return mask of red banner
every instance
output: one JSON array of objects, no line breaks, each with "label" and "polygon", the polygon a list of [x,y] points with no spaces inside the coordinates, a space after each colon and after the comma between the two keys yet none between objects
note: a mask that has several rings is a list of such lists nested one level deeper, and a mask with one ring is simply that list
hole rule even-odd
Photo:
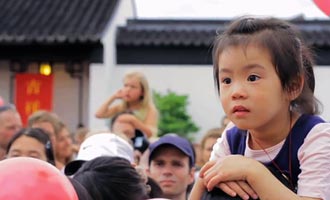
[{"label": "red banner", "polygon": [[39,74],[29,74],[23,73],[25,74],[16,74],[15,81],[16,79],[15,85],[16,89],[15,90],[15,103],[16,107],[22,118],[23,124],[26,125],[28,117],[34,112],[38,110],[45,110],[52,111],[53,87],[53,75],[46,76]]}]

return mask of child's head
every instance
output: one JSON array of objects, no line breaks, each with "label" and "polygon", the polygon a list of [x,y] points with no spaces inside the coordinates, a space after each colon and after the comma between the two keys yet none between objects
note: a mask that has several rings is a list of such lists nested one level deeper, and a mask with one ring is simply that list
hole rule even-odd
[{"label": "child's head", "polygon": [[283,91],[294,96],[290,101],[289,104],[292,110],[302,113],[314,114],[318,113],[318,102],[313,94],[315,85],[314,73],[312,68],[313,62],[311,54],[303,42],[301,37],[292,25],[282,20],[273,18],[253,18],[245,17],[236,20],[221,34],[215,40],[213,52],[214,74],[215,84],[220,96],[221,94],[220,87],[221,81],[219,77],[219,64],[221,55],[229,48],[236,47],[240,47],[247,55],[247,49],[252,46],[260,49],[263,51],[268,52],[270,61],[274,67]]},{"label": "child's head", "polygon": [[137,71],[133,71],[125,74],[124,80],[124,84],[129,79],[133,79],[137,80],[140,84],[141,88],[141,93],[142,93],[140,97],[141,102],[143,106],[146,106],[152,103],[152,99],[151,92],[149,86],[148,81],[146,77],[142,72]]}]

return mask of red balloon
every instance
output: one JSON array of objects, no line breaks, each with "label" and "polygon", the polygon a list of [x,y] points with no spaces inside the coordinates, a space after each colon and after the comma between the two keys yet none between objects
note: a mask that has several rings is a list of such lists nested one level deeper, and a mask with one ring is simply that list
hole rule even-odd
[{"label": "red balloon", "polygon": [[0,95],[0,106],[4,105],[4,101]]},{"label": "red balloon", "polygon": [[328,16],[330,16],[330,0],[313,0],[315,4],[319,7],[319,9],[323,12]]},{"label": "red balloon", "polygon": [[37,159],[26,157],[18,157],[16,158],[12,158],[0,161],[0,199],[21,200],[27,200],[25,199],[34,200],[78,200],[77,195],[73,187],[67,177],[61,173],[58,169],[46,162]]}]

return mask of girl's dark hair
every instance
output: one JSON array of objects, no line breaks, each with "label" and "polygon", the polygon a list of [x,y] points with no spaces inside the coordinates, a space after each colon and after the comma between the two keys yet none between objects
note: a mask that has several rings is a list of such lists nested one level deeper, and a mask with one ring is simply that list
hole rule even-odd
[{"label": "girl's dark hair", "polygon": [[55,165],[54,153],[53,152],[52,145],[50,139],[48,135],[43,129],[39,128],[23,128],[17,132],[11,139],[8,144],[6,152],[7,155],[12,145],[16,140],[22,136],[27,136],[35,139],[44,145],[45,149],[45,153],[47,158],[47,161],[53,165]]},{"label": "girl's dark hair", "polygon": [[93,199],[104,200],[117,200],[121,199],[130,200],[143,200],[148,199],[147,191],[147,187],[138,173],[135,168],[131,166],[130,162],[124,158],[118,157],[101,156],[84,163],[82,166],[76,173],[73,178],[86,188]]},{"label": "girl's dark hair", "polygon": [[70,177],[68,177],[68,178],[75,190],[77,194],[79,200],[93,200],[93,199],[88,192],[86,188],[79,183],[79,182],[74,179]]},{"label": "girl's dark hair", "polygon": [[242,17],[232,22],[229,26],[227,30],[217,36],[214,42],[213,52],[214,74],[215,85],[220,96],[219,85],[219,79],[218,75],[219,71],[218,65],[219,61],[219,56],[228,46],[242,46],[246,49],[248,45],[253,44],[257,45],[269,51],[271,59],[282,85],[282,88],[289,93],[293,93],[298,92],[301,87],[301,79],[303,76],[304,80],[302,90],[298,97],[290,102],[291,109],[301,113],[312,114],[317,114],[320,112],[319,108],[321,105],[319,101],[314,97],[315,79],[313,69],[313,64],[312,53],[305,45],[297,29],[291,24],[283,20],[272,18],[260,18]]},{"label": "girl's dark hair", "polygon": [[165,198],[162,190],[158,183],[153,179],[151,177],[147,177],[148,179],[147,178],[147,182],[146,184],[150,186],[149,198]]}]

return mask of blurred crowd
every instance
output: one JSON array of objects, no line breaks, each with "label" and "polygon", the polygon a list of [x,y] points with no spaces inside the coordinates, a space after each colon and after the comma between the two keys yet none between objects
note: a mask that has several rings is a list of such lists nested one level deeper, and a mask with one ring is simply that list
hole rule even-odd
[{"label": "blurred crowd", "polygon": [[[168,133],[161,137],[157,136],[158,117],[159,113],[153,101],[147,79],[143,73],[135,71],[127,73],[123,79],[123,87],[110,96],[98,109],[95,113],[95,117],[102,119],[110,119],[109,129],[101,131],[90,130],[86,127],[78,127],[73,133],[69,130],[66,124],[57,113],[45,110],[39,110],[33,113],[28,117],[27,124],[23,125],[20,115],[13,104],[6,103],[1,99],[0,106],[0,159],[0,165],[11,167],[4,171],[16,171],[20,168],[7,163],[12,158],[23,165],[35,165],[37,169],[41,161],[52,166],[47,173],[51,174],[50,170],[56,170],[61,174],[57,179],[63,182],[63,178],[69,181],[64,183],[72,187],[77,199],[92,199],[96,200],[125,199],[139,200],[146,199],[169,199],[180,200],[187,199],[192,186],[201,166],[209,159],[212,147],[221,134],[224,124],[219,124],[219,127],[211,128],[203,137],[200,142],[193,142],[174,133]],[[37,186],[46,188],[48,183],[44,180],[39,182],[30,180]],[[25,157],[36,158],[38,162],[32,161]],[[16,194],[20,190],[16,181]],[[31,170],[22,168],[25,171]],[[34,174],[33,170],[29,174]]]}]

